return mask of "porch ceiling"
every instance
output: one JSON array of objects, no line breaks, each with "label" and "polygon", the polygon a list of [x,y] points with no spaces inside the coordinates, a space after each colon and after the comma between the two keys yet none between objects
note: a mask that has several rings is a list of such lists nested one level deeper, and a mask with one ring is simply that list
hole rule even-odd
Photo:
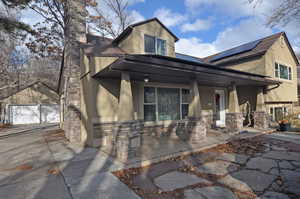
[{"label": "porch ceiling", "polygon": [[132,80],[141,81],[146,77],[152,82],[173,83],[189,83],[193,79],[197,79],[200,85],[215,86],[219,86],[224,87],[229,86],[233,81],[238,85],[244,85],[263,86],[281,83],[260,75],[253,74],[229,69],[219,68],[213,65],[191,62],[175,58],[153,55],[125,55],[112,64],[95,74],[94,77],[105,78],[120,78],[121,72],[126,71],[130,73]]}]

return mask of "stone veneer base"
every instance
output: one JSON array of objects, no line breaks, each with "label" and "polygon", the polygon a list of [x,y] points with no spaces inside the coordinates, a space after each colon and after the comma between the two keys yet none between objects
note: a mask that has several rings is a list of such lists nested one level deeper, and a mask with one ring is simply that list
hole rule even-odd
[{"label": "stone veneer base", "polygon": [[[126,161],[139,155],[141,144],[142,146],[142,134],[150,128],[152,128],[148,126],[144,126],[144,122],[137,120],[133,121],[123,122],[114,122],[94,124],[94,137],[100,145],[100,149],[109,154],[116,157],[122,161]],[[172,130],[169,132],[171,136],[170,137],[176,136],[183,140],[194,143],[199,142],[205,138],[207,129],[206,124],[203,120],[196,118],[189,118],[189,119],[177,121],[172,124]],[[164,127],[159,130],[163,131]],[[156,127],[158,125],[153,125]],[[160,132],[158,138],[161,134]]]},{"label": "stone veneer base", "polygon": [[242,113],[226,113],[226,128],[228,131],[229,132],[236,132],[240,131],[243,127],[243,119],[244,121]]},{"label": "stone veneer base", "polygon": [[261,112],[257,111],[255,112],[253,112],[254,124],[254,128],[263,129],[267,129],[269,126],[269,119],[268,119],[269,117],[267,113],[262,111]]}]

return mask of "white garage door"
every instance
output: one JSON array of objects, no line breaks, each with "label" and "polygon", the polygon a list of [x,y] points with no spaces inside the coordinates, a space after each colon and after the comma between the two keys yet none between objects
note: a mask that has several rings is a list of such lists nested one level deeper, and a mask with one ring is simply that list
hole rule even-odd
[{"label": "white garage door", "polygon": [[13,124],[30,124],[49,123],[58,123],[60,119],[59,105],[10,105],[9,107],[10,123]]}]

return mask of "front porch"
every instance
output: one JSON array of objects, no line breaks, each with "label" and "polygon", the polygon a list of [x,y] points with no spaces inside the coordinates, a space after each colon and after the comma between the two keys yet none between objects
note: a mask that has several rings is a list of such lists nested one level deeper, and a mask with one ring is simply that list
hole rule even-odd
[{"label": "front porch", "polygon": [[273,129],[268,129],[264,130],[253,128],[245,127],[240,130],[243,133],[237,134],[224,133],[221,129],[217,130],[209,129],[206,134],[206,138],[198,142],[191,143],[183,140],[178,137],[172,136],[174,137],[165,136],[159,137],[151,135],[145,134],[142,136],[142,140],[140,150],[137,156],[122,162],[126,165],[125,167],[147,166],[147,165],[155,163],[172,158],[197,152],[214,147],[218,145],[227,143],[233,140],[243,139],[255,137],[261,135],[270,133],[274,131]]},{"label": "front porch", "polygon": [[[211,127],[221,124],[227,128],[226,133],[242,132],[244,117],[240,107],[244,97],[249,104],[247,96],[254,98],[253,106],[250,111],[253,115],[253,124],[255,128],[268,129],[268,122],[264,99],[264,88],[277,82],[263,76],[243,72],[220,68],[211,65],[189,62],[174,58],[150,55],[127,55],[120,58],[107,67],[95,72],[94,78],[109,81],[113,79],[119,79],[120,83],[118,101],[117,120],[110,122],[93,122],[94,141],[101,149],[124,162],[140,159],[149,159],[170,154],[198,149],[210,142]],[[215,102],[217,91],[224,91],[224,101]],[[231,135],[217,134],[220,139]],[[184,94],[191,98],[185,102]],[[248,86],[252,89],[243,94]],[[207,108],[211,114],[204,114]],[[204,87],[209,90],[203,92]]]}]

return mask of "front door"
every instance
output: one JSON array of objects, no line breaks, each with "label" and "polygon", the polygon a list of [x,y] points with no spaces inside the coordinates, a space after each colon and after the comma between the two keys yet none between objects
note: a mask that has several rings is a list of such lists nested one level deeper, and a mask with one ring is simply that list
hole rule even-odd
[{"label": "front door", "polygon": [[225,119],[226,115],[225,108],[225,95],[224,90],[216,90],[215,93],[215,102],[216,118],[216,125],[222,127],[226,126],[225,125]]}]

